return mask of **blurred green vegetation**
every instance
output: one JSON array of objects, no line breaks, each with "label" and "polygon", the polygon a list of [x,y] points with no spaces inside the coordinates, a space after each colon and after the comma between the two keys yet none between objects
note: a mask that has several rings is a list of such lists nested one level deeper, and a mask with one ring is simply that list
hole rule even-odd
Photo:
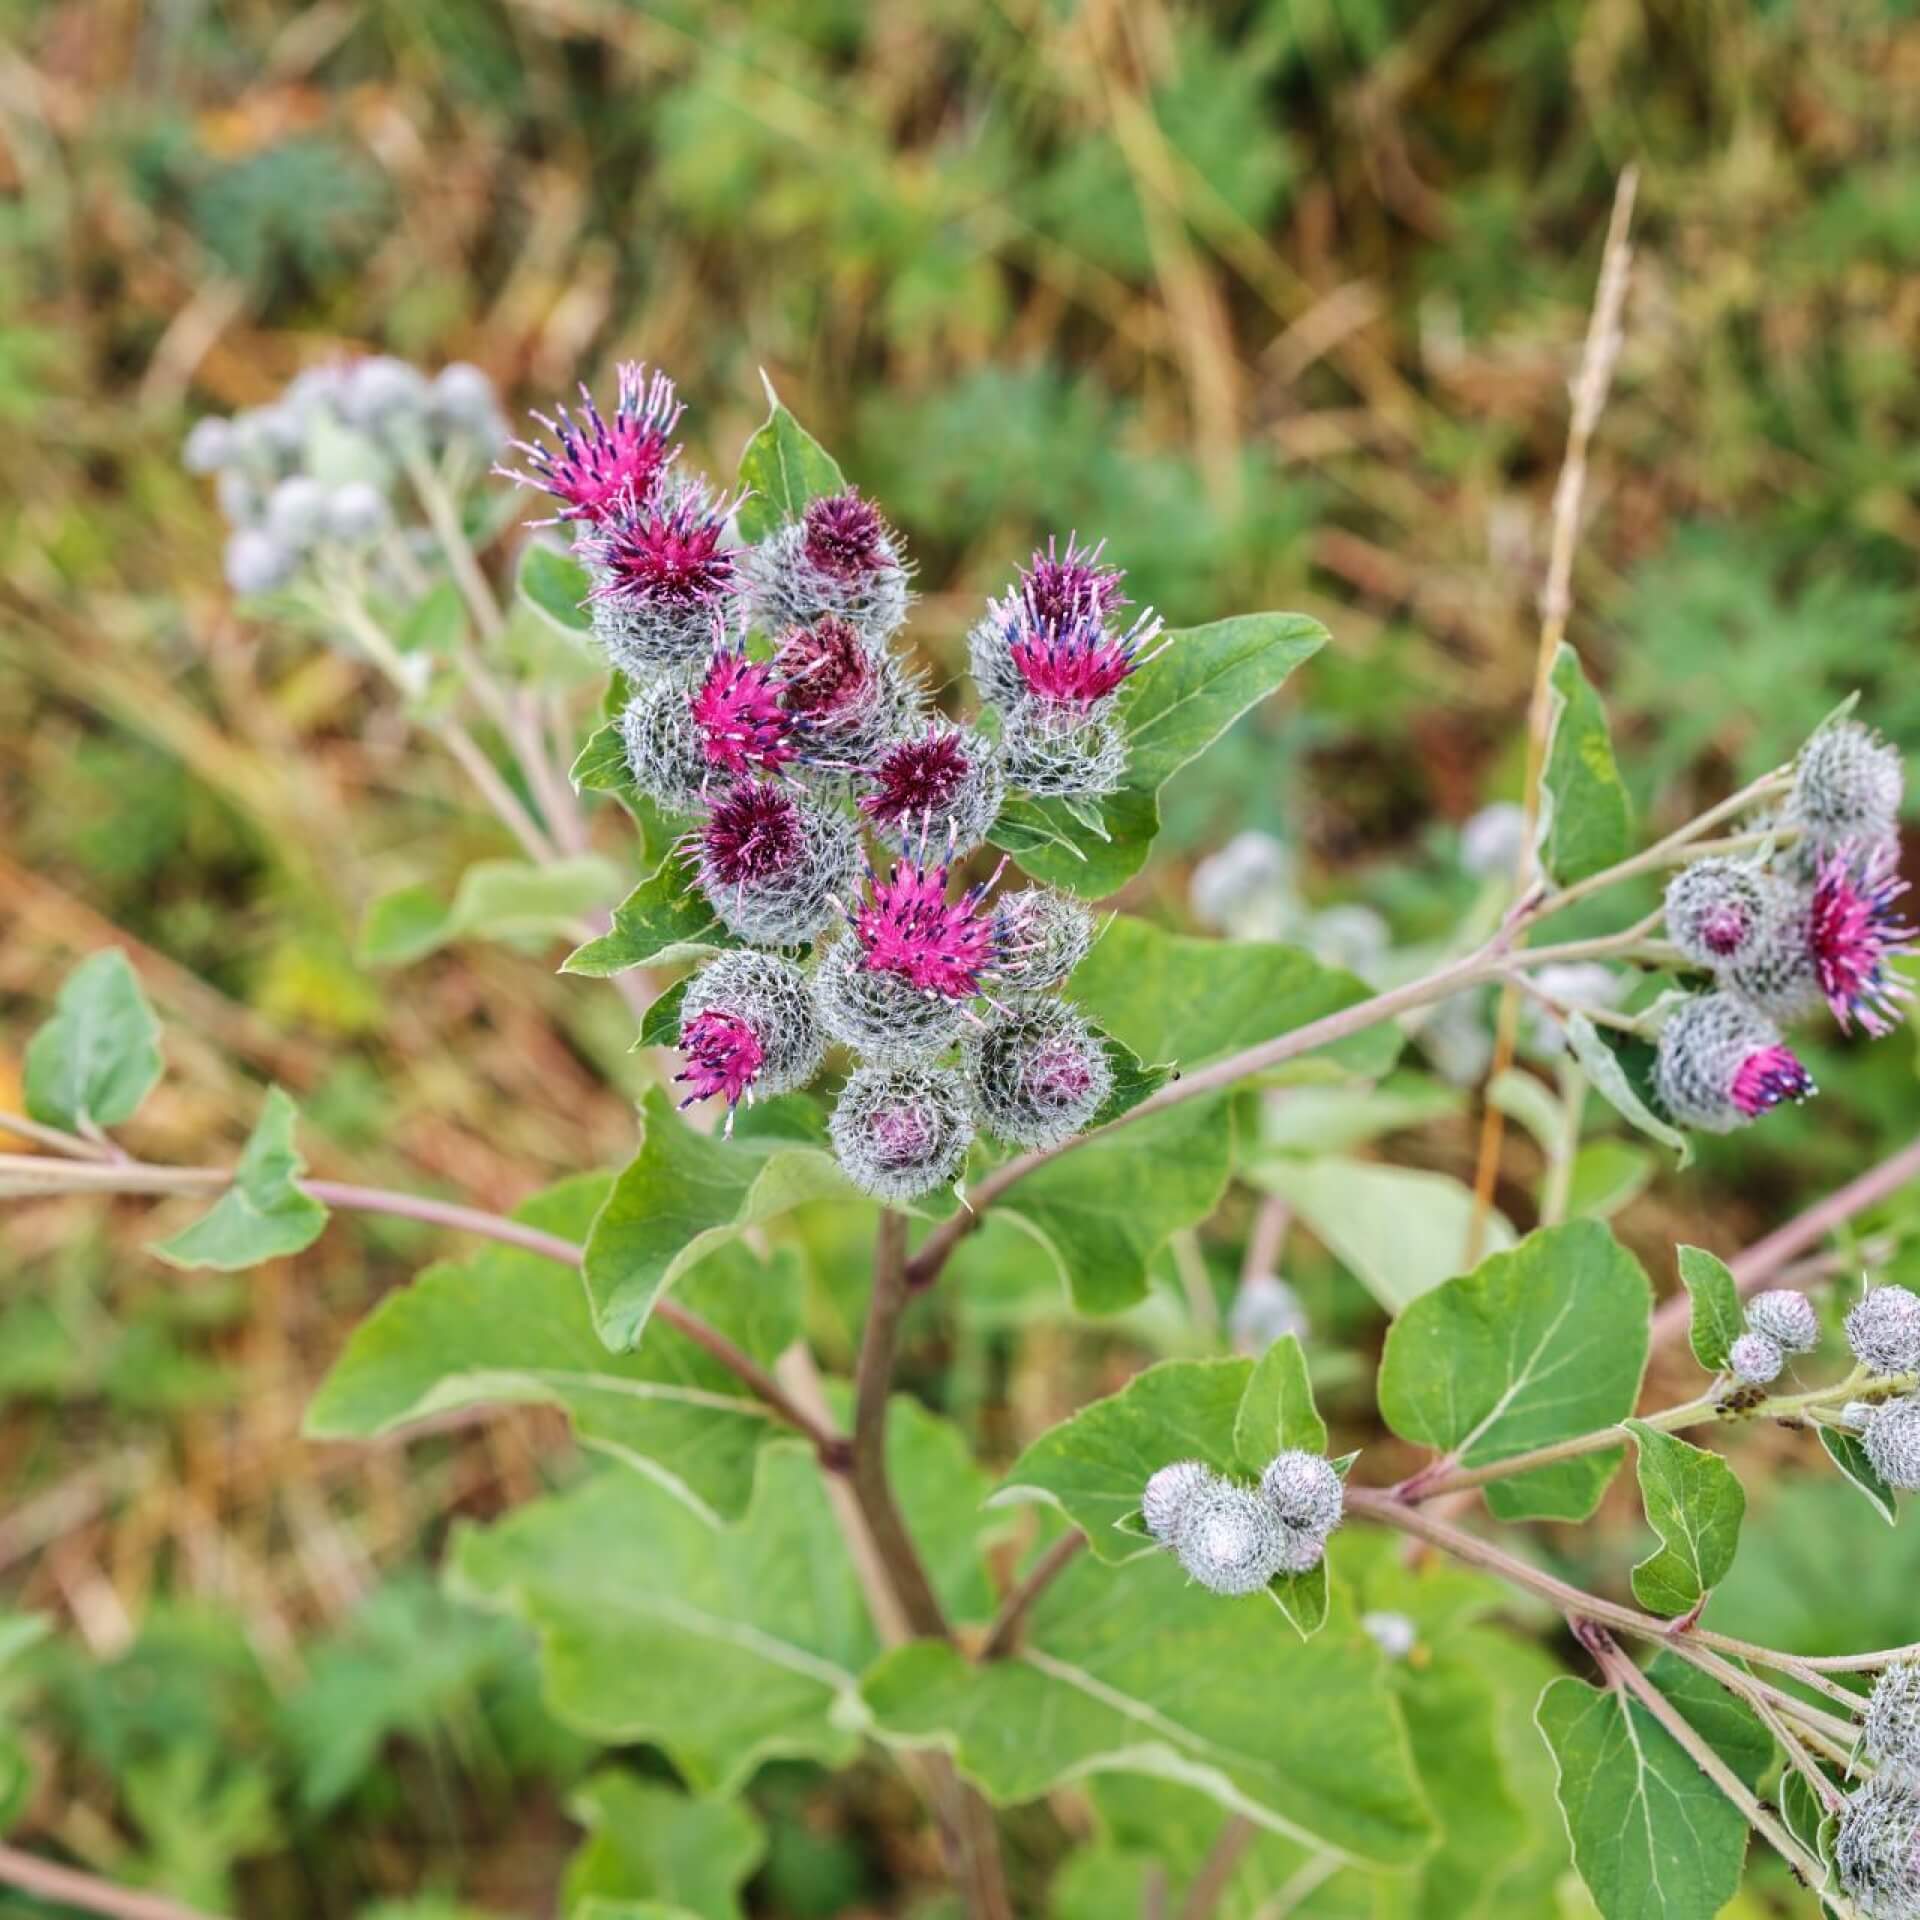
[{"label": "blurred green vegetation", "polygon": [[[352,958],[359,908],[385,881],[502,850],[435,766],[397,777],[352,666],[237,619],[219,583],[217,517],[176,456],[191,417],[263,400],[302,364],[361,347],[480,363],[531,404],[641,356],[681,380],[696,452],[725,473],[760,409],[758,367],[905,530],[920,563],[918,644],[949,678],[975,605],[1048,530],[1106,537],[1140,598],[1185,625],[1249,606],[1303,607],[1328,621],[1336,646],[1174,789],[1163,853],[1128,904],[1179,919],[1192,860],[1248,825],[1286,841],[1310,901],[1373,904],[1404,943],[1430,939],[1470,904],[1454,829],[1484,801],[1516,793],[1552,484],[1614,176],[1641,165],[1637,276],[1575,574],[1574,635],[1610,702],[1629,785],[1657,827],[1783,757],[1844,693],[1903,744],[1918,740],[1920,185],[1920,21],[1894,0],[1589,6],[1574,0],[922,0],[640,5],[629,0],[242,0],[217,8],[100,0],[0,0],[0,902],[0,1095],[58,975],[91,946],[131,941],[170,1021],[171,1081],[141,1141],[156,1159],[206,1160],[243,1134],[260,1077],[300,1091],[319,1162],[506,1203],[557,1174],[617,1159],[630,1138],[628,1028],[612,995],[552,977],[542,955],[460,949],[392,983]],[[0,1576],[60,1628],[0,1670],[38,1766],[25,1827],[114,1875],[248,1914],[547,1912],[591,1756],[540,1712],[515,1635],[435,1594],[421,1571],[454,1511],[490,1512],[568,1469],[556,1427],[531,1414],[363,1458],[302,1446],[297,1408],[348,1326],[427,1244],[399,1224],[338,1234],[269,1285],[184,1287],[141,1266],[146,1213],[54,1203],[23,1215],[0,1294]],[[1732,1247],[1911,1132],[1915,1054],[1905,1037],[1812,1053],[1824,1097],[1656,1182],[1620,1223],[1662,1277],[1676,1236]],[[914,1385],[1006,1440],[1009,1406],[1066,1403],[1158,1344],[1196,1271],[1073,1363],[1016,1246],[984,1235],[963,1263],[964,1311],[918,1328]],[[757,1785],[756,1910],[838,1914],[931,1877],[891,1782],[775,1767]],[[1369,1342],[1378,1318],[1331,1255],[1305,1249],[1295,1275],[1317,1326]],[[829,1354],[858,1310],[824,1222],[812,1315]],[[1406,1156],[1459,1174],[1474,1150],[1466,1107],[1410,1131]],[[1758,1528],[1737,1605],[1770,1619],[1802,1576],[1758,1565]],[[1815,1493],[1782,1498],[1783,1540],[1820,1538]],[[1224,1301],[1239,1221],[1196,1269]]]}]

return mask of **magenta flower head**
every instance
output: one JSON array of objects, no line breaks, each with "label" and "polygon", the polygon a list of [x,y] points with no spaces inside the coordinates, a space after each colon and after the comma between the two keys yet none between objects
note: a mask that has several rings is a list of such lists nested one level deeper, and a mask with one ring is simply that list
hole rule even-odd
[{"label": "magenta flower head", "polygon": [[1764,1013],[1731,993],[1717,992],[1692,997],[1677,1008],[1660,1032],[1653,1079],[1660,1099],[1677,1124],[1711,1132],[1729,1132],[1747,1124],[1784,1100],[1802,1101],[1817,1091],[1805,1067],[1785,1044],[1777,1027]]},{"label": "magenta flower head", "polygon": [[850,623],[872,647],[882,644],[904,620],[908,602],[907,569],[899,539],[872,503],[851,489],[810,501],[800,519],[777,530],[752,550],[752,608],[755,621],[774,633],[815,623],[823,613]]},{"label": "magenta flower head", "polygon": [[858,804],[874,831],[901,851],[914,844],[946,844],[951,858],[970,851],[984,840],[995,822],[1004,796],[1004,785],[993,749],[984,736],[936,717],[917,733],[887,746],[864,776],[868,789]]},{"label": "magenta flower head", "polygon": [[1050,536],[1044,554],[1036,549],[1015,590],[1040,627],[1064,628],[1083,619],[1102,621],[1127,602],[1122,590],[1124,570],[1102,564],[1104,540],[1085,550],[1077,545],[1077,536],[1070,534],[1064,554],[1059,552],[1056,539]]},{"label": "magenta flower head", "polygon": [[885,882],[870,870],[866,897],[851,914],[852,931],[869,971],[897,974],[918,990],[960,1002],[977,996],[995,958],[994,927],[983,901],[1007,862],[987,881],[969,888],[954,902],[946,899],[949,865],[929,863],[924,847],[918,858],[901,857]]},{"label": "magenta flower head", "polygon": [[1883,1036],[1899,1021],[1901,1004],[1912,997],[1912,987],[1890,969],[1890,961],[1913,951],[1917,931],[1900,916],[1896,903],[1909,888],[1897,872],[1898,842],[1882,841],[1865,852],[1843,849],[1820,859],[1807,920],[1813,963],[1820,989],[1843,1031],[1857,1021],[1870,1036]]},{"label": "magenta flower head", "polygon": [[810,941],[831,916],[835,901],[851,888],[859,863],[857,834],[847,817],[782,783],[743,779],[714,801],[696,839],[699,883],[723,924],[739,938],[756,945],[785,946]]},{"label": "magenta flower head", "polygon": [[594,629],[616,666],[636,679],[697,664],[710,648],[716,615],[724,616],[743,586],[739,552],[726,539],[727,522],[737,502],[715,495],[703,480],[669,477],[647,495],[625,494],[575,545],[595,579],[591,599]]},{"label": "magenta flower head", "polygon": [[743,642],[717,648],[690,700],[690,715],[708,768],[731,777],[751,772],[774,772],[799,757],[793,718],[782,706],[773,664],[748,660]]},{"label": "magenta flower head", "polygon": [[1112,633],[1095,614],[1082,615],[1064,623],[1020,622],[1008,642],[1008,661],[1024,700],[1088,711],[1111,697],[1140,666],[1164,649],[1163,622],[1148,609],[1123,634]]},{"label": "magenta flower head", "polygon": [[624,500],[645,501],[677,455],[671,436],[682,412],[672,381],[662,372],[649,377],[643,364],[629,362],[619,365],[617,401],[611,419],[602,415],[583,383],[578,418],[561,405],[553,415],[532,414],[554,442],[550,447],[519,440],[510,444],[526,458],[526,470],[496,469],[504,478],[551,495],[560,505],[552,521],[596,523],[609,516]]},{"label": "magenta flower head", "polygon": [[682,1006],[679,1046],[687,1064],[674,1078],[689,1087],[681,1107],[718,1094],[731,1110],[743,1100],[788,1091],[809,1081],[820,1066],[826,1040],[814,1015],[805,975],[790,961],[760,952],[731,952],[715,957],[692,978]]},{"label": "magenta flower head", "polygon": [[828,613],[809,625],[791,628],[778,644],[772,663],[782,704],[804,732],[816,767],[852,772],[879,754],[890,735],[911,718],[916,708],[915,694],[890,653],[869,645],[851,622]]}]

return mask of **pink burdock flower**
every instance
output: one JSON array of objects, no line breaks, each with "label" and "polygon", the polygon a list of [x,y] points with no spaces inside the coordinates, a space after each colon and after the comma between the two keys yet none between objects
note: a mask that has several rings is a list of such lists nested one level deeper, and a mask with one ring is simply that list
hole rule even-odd
[{"label": "pink burdock flower", "polygon": [[951,856],[969,851],[984,839],[992,827],[1005,794],[993,749],[984,737],[936,718],[915,735],[888,745],[864,776],[870,788],[859,800],[859,807],[878,834],[903,851],[914,841],[947,844]]},{"label": "pink burdock flower", "polygon": [[554,440],[551,447],[521,440],[510,444],[526,457],[527,470],[495,469],[518,484],[547,492],[561,504],[552,520],[599,522],[625,497],[644,501],[677,454],[670,437],[682,412],[672,380],[658,371],[649,378],[643,364],[627,362],[618,367],[618,398],[611,420],[601,414],[584,383],[579,417],[559,405],[554,416],[531,414]]},{"label": "pink burdock flower", "polygon": [[591,600],[594,630],[616,665],[636,680],[696,664],[710,649],[716,615],[723,616],[743,586],[739,552],[726,540],[726,524],[736,502],[714,495],[704,482],[668,476],[647,495],[624,494],[575,546],[594,576]]},{"label": "pink burdock flower", "polygon": [[1021,577],[1019,591],[1038,626],[1063,628],[1082,619],[1102,620],[1127,601],[1121,590],[1125,571],[1101,564],[1104,540],[1085,550],[1077,545],[1077,536],[1070,534],[1064,554],[1058,552],[1056,540],[1051,536],[1044,554],[1037,550]]},{"label": "pink burdock flower", "polygon": [[718,648],[691,700],[691,715],[707,765],[733,776],[756,770],[771,772],[798,758],[793,717],[783,709],[772,664],[748,660],[742,644]]},{"label": "pink burdock flower", "polygon": [[748,780],[737,783],[713,804],[697,837],[697,866],[701,886],[722,922],[740,939],[760,945],[792,945],[810,940],[831,916],[834,903],[852,883],[858,867],[857,834],[845,815],[773,781]]},{"label": "pink burdock flower", "polygon": [[1864,854],[1847,848],[1820,859],[1808,919],[1809,938],[1820,988],[1843,1031],[1856,1020],[1868,1034],[1879,1037],[1898,1023],[1900,1003],[1912,997],[1912,988],[1889,968],[1890,961],[1913,950],[1916,930],[1900,918],[1895,903],[1909,889],[1897,872],[1898,844],[1885,841]]},{"label": "pink burdock flower", "polygon": [[683,1108],[716,1094],[722,1095],[730,1108],[738,1104],[755,1081],[764,1060],[764,1049],[750,1024],[740,1015],[709,1009],[683,1025],[679,1045],[688,1062],[687,1068],[674,1076],[676,1082],[689,1084],[691,1090],[679,1104]]},{"label": "pink burdock flower", "polygon": [[848,620],[826,613],[809,625],[791,629],[777,647],[772,666],[786,707],[791,712],[823,726],[832,726],[845,717],[864,711],[876,698],[880,674],[880,664],[863,642],[857,629]]},{"label": "pink burdock flower", "polygon": [[1810,1073],[1787,1046],[1780,1044],[1758,1050],[1742,1061],[1733,1078],[1729,1092],[1732,1104],[1748,1119],[1755,1119],[1785,1100],[1802,1101],[1816,1090]]},{"label": "pink burdock flower", "polygon": [[804,508],[802,550],[808,562],[819,571],[840,580],[854,580],[897,565],[895,541],[880,511],[852,488],[841,493],[814,499]]},{"label": "pink burdock flower", "polygon": [[867,897],[853,912],[851,925],[866,970],[896,974],[918,990],[954,1001],[977,995],[996,951],[992,917],[983,911],[984,898],[1000,874],[968,889],[954,902],[946,899],[949,865],[928,863],[923,852],[921,859],[901,858],[885,882],[870,870]]},{"label": "pink burdock flower", "polygon": [[1083,615],[1064,623],[1028,623],[1010,638],[1008,661],[1027,698],[1052,705],[1089,708],[1112,695],[1141,666],[1161,651],[1162,621],[1147,610],[1121,635],[1109,631],[1097,615]]},{"label": "pink burdock flower", "polygon": [[1785,1043],[1777,1026],[1767,1015],[1737,995],[1722,991],[1693,996],[1677,1006],[1660,1030],[1653,1074],[1655,1090],[1671,1117],[1680,1125],[1718,1133],[1730,1132],[1753,1121],[1784,1100],[1802,1101],[1816,1091],[1810,1074]]}]

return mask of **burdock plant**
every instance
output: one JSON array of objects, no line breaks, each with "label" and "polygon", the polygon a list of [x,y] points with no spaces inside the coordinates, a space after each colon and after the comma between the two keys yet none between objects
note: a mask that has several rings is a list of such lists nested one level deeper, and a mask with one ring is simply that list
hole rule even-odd
[{"label": "burdock plant", "polygon": [[[1469,833],[1470,917],[1402,952],[1377,914],[1320,925],[1277,848],[1208,869],[1215,923],[1299,927],[1301,945],[1174,932],[1185,884],[1151,859],[1164,784],[1323,644],[1312,619],[1265,613],[1180,629],[1128,601],[1122,554],[1061,528],[964,627],[972,689],[946,684],[910,652],[911,568],[902,531],[777,402],[725,484],[696,470],[670,380],[622,366],[611,403],[549,408],[510,452],[484,375],[372,360],[314,369],[265,410],[195,428],[186,452],[235,521],[227,571],[259,619],[285,619],[376,666],[517,842],[440,904],[417,884],[369,910],[368,962],[400,967],[455,939],[566,940],[568,976],[615,984],[646,1080],[628,1164],[571,1180],[512,1214],[307,1175],[288,1097],[272,1092],[238,1161],[158,1165],[118,1138],[161,1073],[155,1023],[124,958],[96,954],[63,987],[23,1059],[25,1150],[0,1155],[0,1192],[160,1195],[168,1262],[232,1269],[300,1250],[340,1211],[382,1211],[499,1244],[390,1293],[348,1343],[308,1417],[317,1438],[364,1439],[481,1399],[557,1404],[601,1463],[453,1540],[462,1591],[533,1628],[557,1714],[711,1800],[743,1795],[763,1765],[901,1765],[966,1913],[1011,1914],[996,1809],[1018,1807],[1022,1874],[1095,1912],[1298,1913],[1546,1916],[1578,1875],[1605,1920],[1710,1920],[1737,1898],[1752,1833],[1787,1862],[1801,1907],[1872,1920],[1920,1913],[1913,1647],[1808,1652],[1731,1638],[1709,1606],[1747,1531],[1787,1524],[1740,1481],[1796,1443],[1891,1516],[1920,1478],[1920,1301],[1896,1283],[1861,1287],[1814,1243],[1892,1190],[1872,1171],[1732,1265],[1683,1247],[1675,1307],[1604,1221],[1623,1182],[1582,1140],[1627,1126],[1682,1163],[1693,1135],[1759,1127],[1816,1092],[1802,1053],[1868,1044],[1906,1017],[1897,751],[1849,713],[1814,726],[1800,755],[1647,842],[1635,832],[1599,698],[1560,632],[1570,580],[1556,573],[1523,803]],[[1490,1148],[1476,1200],[1417,1130],[1458,1097],[1430,1080],[1498,997],[1491,1116],[1520,1115],[1547,1166],[1536,1191]],[[496,456],[536,499],[507,608],[473,530],[500,519],[478,490]],[[1326,1287],[1282,1280],[1295,1223],[1342,1265],[1341,1326],[1380,1306],[1354,1357],[1330,1346]],[[1647,1528],[1637,1566],[1575,1539],[1630,1460]],[[1650,1348],[1685,1334],[1705,1375],[1691,1392],[1644,1394]],[[1619,323],[1617,258],[1578,398],[1589,434]],[[1006,1327],[1044,1329],[1045,1385],[1000,1393]],[[648,1876],[608,1897],[712,1907]],[[1544,1520],[1559,1527],[1549,1553],[1501,1537]],[[587,669],[602,691],[591,721],[567,702]],[[1850,1261],[1880,1262],[1892,1231],[1849,1241]],[[1330,962],[1337,931],[1375,986]]]}]

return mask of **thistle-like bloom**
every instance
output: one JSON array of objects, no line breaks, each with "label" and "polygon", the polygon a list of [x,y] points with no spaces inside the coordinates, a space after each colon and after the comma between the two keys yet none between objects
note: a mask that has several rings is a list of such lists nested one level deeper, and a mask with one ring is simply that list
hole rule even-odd
[{"label": "thistle-like bloom", "polygon": [[981,844],[994,824],[1004,796],[1004,784],[991,746],[983,736],[935,718],[916,734],[887,746],[863,777],[868,788],[859,801],[860,809],[880,837],[902,851],[915,843],[944,843],[955,858]]},{"label": "thistle-like bloom", "polygon": [[1903,1491],[1920,1491],[1920,1397],[1906,1394],[1881,1406],[1863,1434],[1863,1444],[1871,1465],[1889,1487]]},{"label": "thistle-like bloom", "polygon": [[754,772],[774,772],[799,757],[793,718],[783,707],[772,664],[748,660],[743,643],[718,647],[690,701],[690,716],[708,767],[730,776]]},{"label": "thistle-like bloom", "polygon": [[963,1170],[974,1127],[960,1076],[946,1069],[865,1067],[851,1075],[830,1119],[829,1132],[842,1168],[856,1187],[887,1203],[907,1202],[954,1180]]},{"label": "thistle-like bloom", "polygon": [[715,1095],[723,1097],[731,1111],[741,1100],[788,1091],[809,1081],[820,1065],[826,1041],[814,1016],[806,980],[797,965],[773,955],[737,951],[716,956],[692,979],[682,1006],[679,1046],[688,1063],[675,1079],[690,1086],[682,1107]]},{"label": "thistle-like bloom", "polygon": [[888,1065],[930,1063],[954,1044],[968,1020],[967,1003],[915,985],[901,972],[873,968],[857,939],[849,932],[834,940],[822,955],[812,979],[819,1022],[833,1039],[856,1050],[866,1061]]},{"label": "thistle-like bloom", "polygon": [[832,914],[834,902],[849,888],[859,865],[857,835],[847,817],[783,785],[764,781],[741,781],[714,802],[698,837],[697,867],[701,886],[722,922],[739,938],[760,945],[795,945],[812,939]]},{"label": "thistle-like bloom", "polygon": [[1058,1147],[1090,1124],[1113,1089],[1112,1069],[1098,1036],[1074,1008],[1055,998],[1016,1001],[966,1037],[964,1062],[983,1121],[994,1135],[1011,1145],[1040,1150]]},{"label": "thistle-like bloom", "polygon": [[1888,967],[1892,959],[1912,952],[1917,931],[1901,917],[1895,904],[1909,888],[1897,871],[1898,843],[1884,840],[1863,853],[1845,849],[1824,856],[1819,864],[1807,917],[1808,939],[1819,988],[1844,1032],[1856,1021],[1870,1036],[1883,1036],[1899,1021],[1901,1003],[1911,998],[1912,988]]},{"label": "thistle-like bloom", "polygon": [[1739,958],[1746,951],[1768,917],[1770,894],[1766,878],[1752,862],[1714,856],[1682,868],[1669,883],[1665,899],[1665,919],[1670,938],[1694,964],[1713,970]]},{"label": "thistle-like bloom", "polygon": [[1095,798],[1117,790],[1125,780],[1128,752],[1125,736],[1108,721],[1072,706],[1035,703],[1007,710],[1001,737],[1001,765],[1008,788],[1040,797]]},{"label": "thistle-like bloom", "polygon": [[1150,611],[1143,612],[1123,634],[1110,631],[1097,615],[1085,615],[1062,624],[1027,624],[1009,642],[1009,663],[1026,699],[1087,711],[1108,700],[1138,668],[1163,650],[1163,622]]},{"label": "thistle-like bloom", "polygon": [[1784,810],[1786,821],[1803,829],[1808,842],[1818,854],[1836,851],[1851,844],[1873,844],[1894,835],[1904,788],[1904,768],[1899,752],[1858,721],[1846,719],[1824,727],[1807,742],[1796,763],[1794,784]]},{"label": "thistle-like bloom", "polygon": [[735,502],[714,495],[702,480],[669,478],[646,496],[627,495],[603,513],[575,545],[594,577],[591,601],[594,630],[616,665],[636,679],[696,664],[711,647],[717,617],[722,620],[742,584],[738,551],[726,542],[726,524]]},{"label": "thistle-like bloom", "polygon": [[1070,977],[1092,946],[1096,928],[1092,913],[1076,898],[1041,887],[1029,887],[1000,897],[993,916],[997,977],[1014,991],[1038,991],[1060,986]]},{"label": "thistle-like bloom", "polygon": [[1834,1862],[1842,1885],[1866,1920],[1920,1920],[1920,1782],[1901,1768],[1888,1768],[1876,1773],[1851,1796],[1842,1815],[1834,1852]]},{"label": "thistle-like bloom", "polygon": [[680,679],[668,678],[642,684],[621,714],[618,724],[630,773],[636,788],[670,812],[683,813],[695,810],[708,786],[713,771],[695,723],[688,689]]},{"label": "thistle-like bloom", "polygon": [[773,672],[783,706],[803,727],[821,762],[857,767],[877,753],[911,706],[911,695],[890,655],[869,645],[851,621],[826,613],[809,625],[791,628],[782,638],[772,659]]},{"label": "thistle-like bloom", "polygon": [[1263,1472],[1259,1490],[1282,1523],[1291,1530],[1316,1537],[1322,1544],[1343,1518],[1344,1488],[1338,1471],[1322,1456],[1296,1448],[1278,1454]]},{"label": "thistle-like bloom", "polygon": [[869,869],[867,894],[851,914],[852,929],[868,970],[897,974],[917,989],[960,1002],[976,996],[995,959],[993,922],[983,903],[998,874],[967,889],[957,900],[947,900],[948,864],[929,862],[924,849],[918,858],[902,857],[885,881]]},{"label": "thistle-like bloom", "polygon": [[1064,553],[1059,552],[1056,538],[1050,535],[1045,552],[1035,551],[1014,592],[1024,601],[1034,621],[1042,627],[1063,628],[1081,619],[1103,620],[1127,602],[1123,592],[1124,570],[1103,563],[1104,540],[1087,549],[1079,547],[1076,535],[1069,535]]},{"label": "thistle-like bloom", "polygon": [[1868,1757],[1877,1764],[1908,1770],[1920,1768],[1920,1662],[1908,1660],[1886,1668],[1874,1685],[1865,1717],[1862,1744]]},{"label": "thistle-like bloom", "polygon": [[1765,1385],[1777,1378],[1783,1369],[1785,1357],[1781,1346],[1764,1332],[1749,1329],[1732,1342],[1729,1354],[1729,1368],[1735,1380],[1744,1385]]},{"label": "thistle-like bloom", "polygon": [[826,613],[851,623],[871,646],[882,644],[904,620],[908,601],[908,572],[898,537],[873,505],[852,490],[810,501],[801,519],[779,529],[750,550],[751,600],[754,619],[773,633],[813,624]]},{"label": "thistle-like bloom", "polygon": [[1746,1317],[1749,1327],[1775,1342],[1787,1354],[1803,1354],[1812,1351],[1819,1343],[1818,1320],[1811,1302],[1805,1294],[1794,1289],[1769,1289],[1755,1295],[1746,1306]]},{"label": "thistle-like bloom", "polygon": [[1902,1285],[1884,1285],[1872,1288],[1846,1316],[1845,1335],[1854,1356],[1877,1376],[1892,1377],[1920,1370],[1920,1297]]},{"label": "thistle-like bloom", "polygon": [[1777,1027],[1765,1015],[1729,993],[1711,993],[1687,999],[1670,1017],[1660,1034],[1654,1070],[1655,1091],[1676,1123],[1704,1131],[1730,1132],[1752,1121],[1784,1100],[1804,1100],[1817,1090],[1803,1065],[1785,1044]]},{"label": "thistle-like bloom", "polygon": [[550,494],[560,505],[550,521],[600,522],[626,502],[645,502],[678,453],[670,438],[682,412],[673,383],[663,372],[648,376],[643,364],[628,362],[619,365],[617,400],[611,420],[603,416],[583,383],[579,417],[559,405],[554,416],[532,413],[554,442],[551,447],[520,440],[510,444],[526,458],[526,470],[495,468],[505,479]]},{"label": "thistle-like bloom", "polygon": [[1295,1548],[1287,1529],[1260,1494],[1228,1482],[1215,1480],[1195,1493],[1175,1536],[1174,1547],[1182,1566],[1196,1583],[1222,1595],[1243,1595],[1260,1590],[1282,1569]]},{"label": "thistle-like bloom", "polygon": [[1191,1504],[1214,1480],[1212,1473],[1200,1461],[1188,1460],[1173,1463],[1157,1470],[1148,1479],[1141,1498],[1142,1517],[1149,1531],[1164,1545],[1172,1545]]}]

